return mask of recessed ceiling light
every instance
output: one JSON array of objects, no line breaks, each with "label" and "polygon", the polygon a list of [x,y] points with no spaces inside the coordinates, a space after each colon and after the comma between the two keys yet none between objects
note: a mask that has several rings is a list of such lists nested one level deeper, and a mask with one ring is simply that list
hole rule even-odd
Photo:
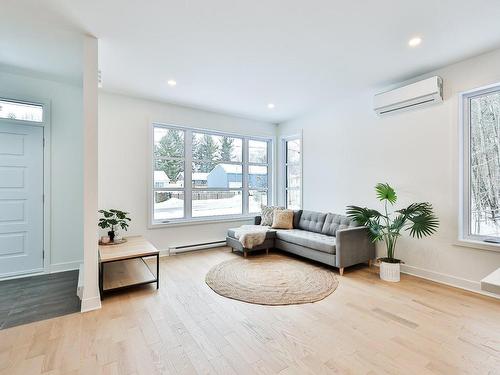
[{"label": "recessed ceiling light", "polygon": [[275,108],[275,104],[271,103],[270,103],[267,105],[268,109],[274,109]]},{"label": "recessed ceiling light", "polygon": [[411,47],[415,47],[421,44],[422,40],[420,37],[414,37],[409,40],[408,45]]},{"label": "recessed ceiling light", "polygon": [[167,83],[168,85],[172,87],[176,86],[177,82],[176,81],[171,79],[172,80],[168,80]]}]

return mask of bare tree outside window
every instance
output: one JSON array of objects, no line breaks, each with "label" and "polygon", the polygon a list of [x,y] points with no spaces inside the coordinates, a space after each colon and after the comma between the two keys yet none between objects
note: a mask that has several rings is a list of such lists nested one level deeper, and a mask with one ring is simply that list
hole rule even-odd
[{"label": "bare tree outside window", "polygon": [[500,237],[500,107],[500,91],[494,92],[469,98],[469,136],[470,166],[470,206],[469,210],[470,220],[470,235],[493,237]]},{"label": "bare tree outside window", "polygon": [[289,209],[301,209],[301,189],[302,181],[301,158],[301,139],[292,137],[284,140],[285,156],[285,162],[284,166],[285,170],[285,206]]}]

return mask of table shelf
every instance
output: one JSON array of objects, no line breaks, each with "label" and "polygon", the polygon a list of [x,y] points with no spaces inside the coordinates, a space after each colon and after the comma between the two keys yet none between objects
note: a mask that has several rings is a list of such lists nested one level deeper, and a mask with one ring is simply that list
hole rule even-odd
[{"label": "table shelf", "polygon": [[130,286],[156,282],[156,277],[151,270],[143,258],[137,258],[135,259],[129,259],[107,263],[105,267],[105,272],[103,275],[103,290],[106,291]]},{"label": "table shelf", "polygon": [[[152,283],[156,283],[157,290],[159,287],[159,251],[150,243],[141,236],[134,236],[132,237],[127,237],[127,242],[112,246],[99,246],[99,285],[102,299],[107,292]],[[156,262],[152,267],[148,265],[148,261],[154,258]],[[156,272],[153,271],[155,265]]]}]

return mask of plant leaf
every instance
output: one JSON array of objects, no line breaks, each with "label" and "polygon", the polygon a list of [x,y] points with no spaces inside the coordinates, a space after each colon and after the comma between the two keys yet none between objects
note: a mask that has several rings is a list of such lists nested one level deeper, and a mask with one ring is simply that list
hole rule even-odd
[{"label": "plant leaf", "polygon": [[412,237],[420,238],[426,236],[428,236],[436,232],[439,225],[439,221],[436,216],[431,213],[421,213],[407,218],[413,223],[407,230],[409,230]]},{"label": "plant leaf", "polygon": [[357,206],[348,206],[346,212],[348,217],[356,222],[361,225],[366,225],[372,219],[378,222],[378,218],[382,216],[378,211],[370,209]]},{"label": "plant leaf", "polygon": [[406,216],[412,216],[419,215],[423,213],[430,214],[432,213],[432,206],[431,204],[427,202],[422,202],[424,203],[415,203],[411,204],[406,208],[395,211]]},{"label": "plant leaf", "polygon": [[399,233],[404,226],[405,223],[407,219],[404,214],[400,214],[394,219],[389,228],[389,229],[391,233],[399,235]]},{"label": "plant leaf", "polygon": [[382,201],[386,200],[392,204],[394,204],[397,200],[397,196],[395,191],[389,184],[385,183],[378,183],[375,188],[377,197],[380,201]]},{"label": "plant leaf", "polygon": [[377,222],[370,220],[367,224],[367,226],[369,230],[369,236],[373,243],[381,240],[383,239],[383,231],[385,228],[385,226],[381,225]]}]

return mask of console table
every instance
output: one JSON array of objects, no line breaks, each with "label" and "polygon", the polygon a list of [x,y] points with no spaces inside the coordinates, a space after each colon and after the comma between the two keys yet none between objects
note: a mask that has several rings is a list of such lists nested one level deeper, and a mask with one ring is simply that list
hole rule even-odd
[{"label": "console table", "polygon": [[[156,282],[156,288],[159,289],[159,251],[148,241],[141,236],[131,236],[125,238],[126,242],[115,245],[99,245],[99,284],[101,299],[108,292]],[[152,257],[156,257],[156,274],[149,265],[146,258]]]}]

